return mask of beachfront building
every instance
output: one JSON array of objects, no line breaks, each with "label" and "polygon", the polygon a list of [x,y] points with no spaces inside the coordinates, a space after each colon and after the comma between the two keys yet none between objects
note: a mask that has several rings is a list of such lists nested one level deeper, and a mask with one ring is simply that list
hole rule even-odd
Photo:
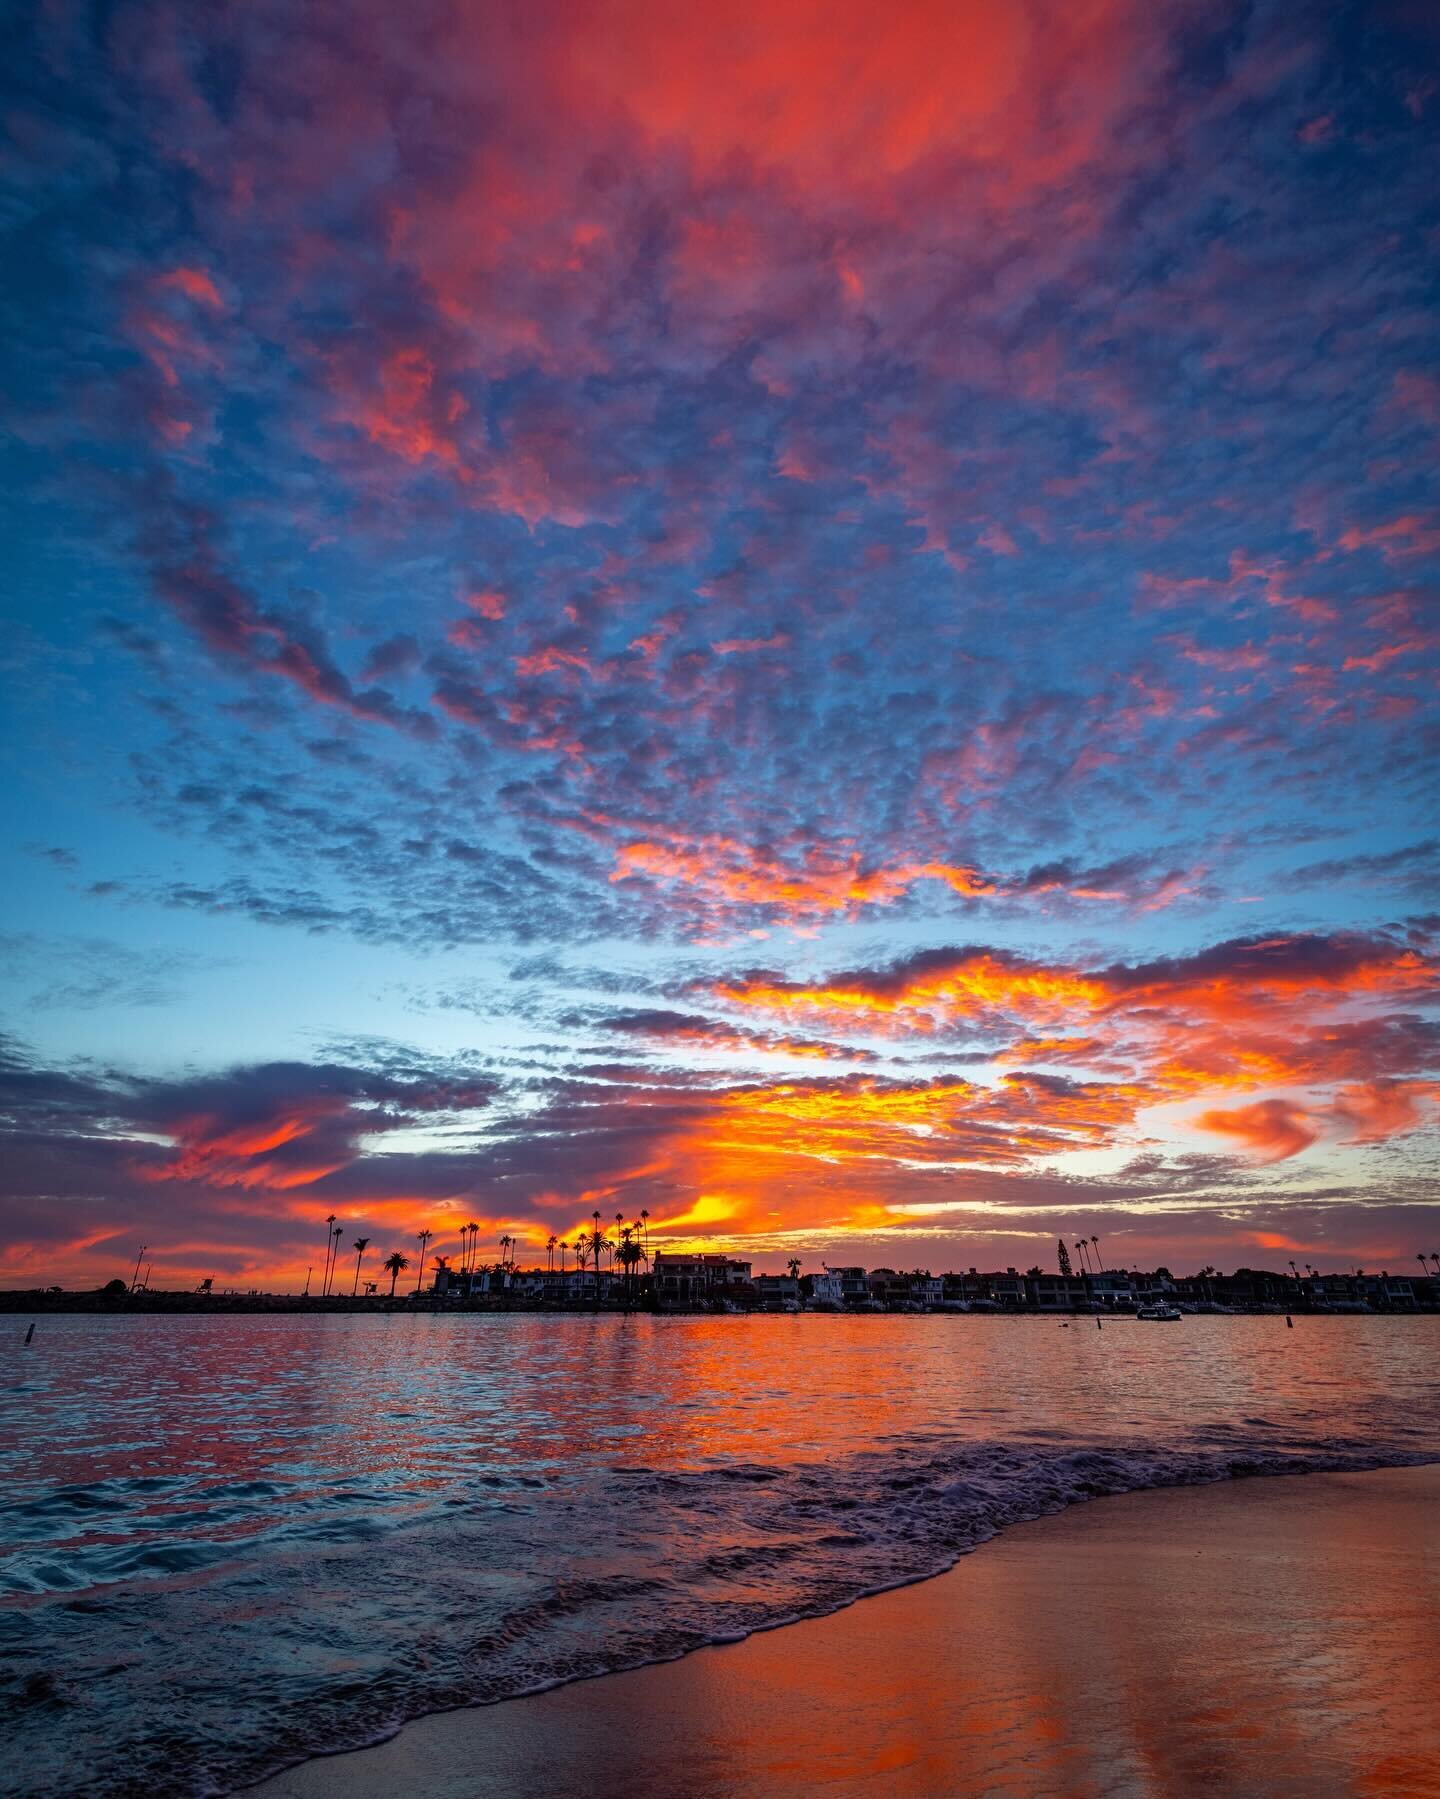
[{"label": "beachfront building", "polygon": [[1004,1308],[1020,1308],[1026,1305],[1029,1297],[1027,1278],[1012,1267],[1001,1273],[990,1272],[981,1276],[988,1295]]},{"label": "beachfront building", "polygon": [[810,1304],[819,1307],[840,1307],[844,1300],[842,1276],[839,1270],[826,1269],[821,1272],[808,1276]]},{"label": "beachfront building", "polygon": [[1030,1302],[1043,1312],[1070,1312],[1086,1304],[1089,1297],[1083,1277],[1041,1273],[1027,1277],[1027,1285]]},{"label": "beachfront building", "polygon": [[754,1276],[753,1285],[762,1310],[774,1311],[798,1308],[800,1297],[800,1284],[798,1278],[790,1275],[759,1274]]},{"label": "beachfront building", "polygon": [[684,1254],[657,1250],[653,1263],[652,1285],[657,1306],[662,1308],[698,1305],[752,1298],[754,1292],[751,1275],[752,1263],[719,1254]]},{"label": "beachfront building", "polygon": [[1415,1283],[1408,1277],[1396,1277],[1384,1272],[1378,1276],[1358,1276],[1361,1289],[1366,1299],[1374,1308],[1384,1310],[1416,1310]]},{"label": "beachfront building", "polygon": [[840,1283],[841,1304],[856,1307],[870,1303],[871,1294],[867,1272],[863,1267],[845,1267],[837,1270],[826,1270],[837,1275]]},{"label": "beachfront building", "polygon": [[1129,1307],[1135,1302],[1132,1281],[1129,1271],[1122,1270],[1099,1271],[1091,1276],[1091,1293],[1096,1300],[1110,1308]]}]

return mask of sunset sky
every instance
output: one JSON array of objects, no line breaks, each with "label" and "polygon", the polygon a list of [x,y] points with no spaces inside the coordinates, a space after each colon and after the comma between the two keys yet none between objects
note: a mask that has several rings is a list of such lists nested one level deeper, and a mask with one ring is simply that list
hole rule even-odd
[{"label": "sunset sky", "polygon": [[709,0],[701,8],[614,0],[116,2],[26,8],[2,108],[5,920],[0,945],[0,1281],[96,1286],[150,1245],[154,1285],[300,1286],[333,1214],[382,1254],[477,1221],[485,1260],[506,1232],[529,1261],[591,1214],[648,1211],[655,1241],[740,1249],[758,1265],[1053,1266],[1056,1236],[1099,1235],[1107,1264],[1413,1266],[1440,1242],[1436,1197],[1440,567],[1440,27],[1432,5],[1160,0]]}]

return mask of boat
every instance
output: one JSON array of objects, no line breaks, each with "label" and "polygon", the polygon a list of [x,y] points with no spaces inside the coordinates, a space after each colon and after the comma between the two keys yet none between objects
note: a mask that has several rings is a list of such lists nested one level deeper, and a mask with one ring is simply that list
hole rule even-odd
[{"label": "boat", "polygon": [[1136,1320],[1149,1321],[1180,1321],[1183,1315],[1178,1309],[1166,1302],[1160,1302],[1140,1307],[1135,1314]]}]

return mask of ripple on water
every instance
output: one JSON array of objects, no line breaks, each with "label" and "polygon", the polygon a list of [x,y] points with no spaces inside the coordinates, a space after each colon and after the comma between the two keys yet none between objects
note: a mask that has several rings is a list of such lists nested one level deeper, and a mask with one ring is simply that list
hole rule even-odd
[{"label": "ripple on water", "polygon": [[22,1400],[10,1389],[0,1440],[8,1503],[0,1512],[0,1680],[14,1793],[188,1793],[228,1788],[314,1750],[362,1743],[425,1709],[498,1698],[723,1640],[936,1571],[1011,1523],[1109,1492],[1322,1467],[1354,1467],[1440,1456],[1439,1320],[1327,1320],[1276,1333],[1270,1320],[1188,1320],[1180,1333],[1059,1333],[977,1319],[753,1320],[235,1318],[53,1320]]}]

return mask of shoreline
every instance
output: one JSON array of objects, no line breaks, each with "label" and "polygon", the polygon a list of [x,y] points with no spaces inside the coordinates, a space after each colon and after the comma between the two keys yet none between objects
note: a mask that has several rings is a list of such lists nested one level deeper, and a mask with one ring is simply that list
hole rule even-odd
[{"label": "shoreline", "polygon": [[[1066,1308],[1025,1305],[963,1309],[956,1306],[884,1309],[806,1305],[795,1313],[764,1306],[689,1307],[578,1303],[562,1305],[540,1303],[456,1302],[430,1296],[311,1298],[293,1295],[157,1295],[113,1298],[82,1294],[51,1295],[0,1290],[0,1315],[23,1319],[68,1316],[110,1317],[147,1316],[513,1316],[555,1318],[611,1317],[682,1318],[868,1319],[925,1317],[1011,1319],[1090,1324],[1141,1322],[1134,1307]],[[1178,1302],[1183,1318],[1250,1319],[1329,1319],[1420,1318],[1440,1316],[1440,1305],[1319,1306],[1297,1300],[1288,1305],[1208,1307]]]},{"label": "shoreline", "polygon": [[[826,1792],[1185,1793],[1440,1792],[1440,1725],[1427,1701],[1440,1653],[1440,1461],[1357,1472],[1277,1475],[1137,1490],[1008,1527],[938,1574],[869,1593],[830,1613],[787,1622],[671,1659],[412,1720],[373,1746],[317,1756],[244,1790],[276,1799],[335,1799],[411,1790],[449,1799],[516,1791],[648,1796]],[[1370,1729],[1298,1744],[1271,1724],[1290,1699],[1278,1662],[1314,1670],[1346,1659],[1345,1682],[1307,1686],[1305,1704],[1349,1716],[1359,1694],[1375,1716]],[[1116,1788],[1103,1773],[1142,1725],[1169,1744],[1167,1784]],[[1085,1692],[1068,1727],[1053,1718],[1053,1682],[1080,1684],[1096,1660],[1134,1661],[1111,1714],[1096,1723],[1104,1693]],[[1227,1702],[1194,1710],[1178,1736],[1154,1712],[1173,1717],[1176,1657],[1189,1684],[1226,1687]],[[1175,1770],[1217,1755],[1234,1739],[1249,1743],[1243,1781],[1193,1780]],[[994,1671],[1045,1665],[1031,1718]],[[803,1773],[792,1754],[791,1722],[804,1716],[817,1765]],[[1002,1701],[1012,1715],[999,1749],[984,1721]],[[613,1746],[616,1775],[597,1774],[591,1743]],[[1255,1762],[1270,1738],[1271,1770],[1257,1785]],[[650,1734],[636,1744],[630,1724],[639,1717]]]}]

